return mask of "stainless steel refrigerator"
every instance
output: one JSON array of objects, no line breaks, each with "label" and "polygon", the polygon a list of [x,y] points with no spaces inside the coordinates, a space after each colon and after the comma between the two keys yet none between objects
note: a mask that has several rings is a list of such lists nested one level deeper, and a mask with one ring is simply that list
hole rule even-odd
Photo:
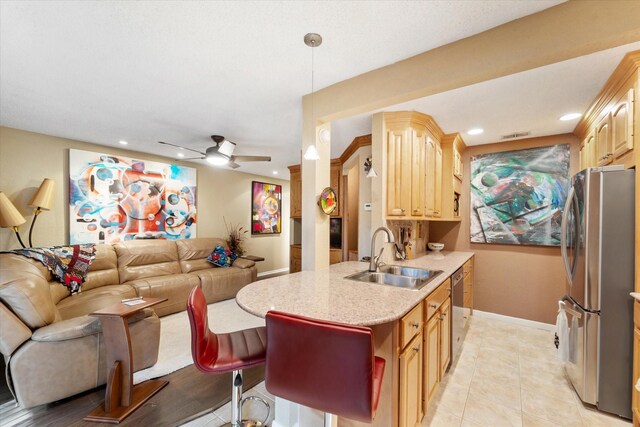
[{"label": "stainless steel refrigerator", "polygon": [[634,259],[634,170],[625,170],[620,166],[585,169],[574,176],[565,207],[562,222],[561,250],[567,277],[567,294],[562,299],[569,324],[569,360],[564,363],[565,370],[577,393],[584,402],[595,405],[601,410],[628,418],[632,417],[631,408],[633,335],[633,301],[629,294],[633,289]]}]

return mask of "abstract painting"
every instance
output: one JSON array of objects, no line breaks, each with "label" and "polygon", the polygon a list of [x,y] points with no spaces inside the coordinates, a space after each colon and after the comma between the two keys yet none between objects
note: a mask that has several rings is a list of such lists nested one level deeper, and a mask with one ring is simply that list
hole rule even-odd
[{"label": "abstract painting", "polygon": [[251,229],[251,234],[276,234],[281,233],[281,219],[282,213],[281,209],[282,189],[281,185],[270,184],[256,181],[252,181],[252,206]]},{"label": "abstract painting", "polygon": [[196,237],[196,170],[192,168],[125,157],[71,149],[69,160],[69,216],[70,244],[95,243],[112,243],[135,239],[182,239]]},{"label": "abstract painting", "polygon": [[471,192],[470,227],[471,243],[559,246],[562,213],[570,185],[569,166],[569,145],[553,146],[488,154],[471,157]]}]

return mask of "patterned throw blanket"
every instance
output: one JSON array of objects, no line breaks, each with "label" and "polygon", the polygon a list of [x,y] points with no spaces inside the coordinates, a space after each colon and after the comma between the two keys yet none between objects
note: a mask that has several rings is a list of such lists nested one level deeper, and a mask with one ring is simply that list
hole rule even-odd
[{"label": "patterned throw blanket", "polygon": [[71,294],[79,292],[91,264],[95,256],[96,248],[94,244],[84,244],[80,245],[58,246],[19,249],[8,251],[8,252],[20,255],[40,261],[62,284],[68,288]]}]

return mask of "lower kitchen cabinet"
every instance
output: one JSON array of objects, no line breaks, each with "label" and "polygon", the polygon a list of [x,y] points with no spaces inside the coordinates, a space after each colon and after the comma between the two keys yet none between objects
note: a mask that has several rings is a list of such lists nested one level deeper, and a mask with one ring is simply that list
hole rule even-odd
[{"label": "lower kitchen cabinet", "polygon": [[632,389],[632,403],[633,425],[636,427],[640,426],[640,389],[637,388],[638,383],[640,383],[640,311],[640,302],[636,300],[634,303],[634,347]]},{"label": "lower kitchen cabinet", "polygon": [[400,399],[399,406],[400,408],[399,421],[400,426],[411,427],[419,426],[423,416],[422,393],[422,375],[423,355],[422,334],[418,333],[400,355]]},{"label": "lower kitchen cabinet", "polygon": [[423,331],[424,354],[423,361],[423,394],[422,405],[423,413],[426,414],[428,404],[434,395],[440,382],[448,369],[451,359],[451,282],[448,278],[442,285],[426,298],[425,303],[426,325]]}]

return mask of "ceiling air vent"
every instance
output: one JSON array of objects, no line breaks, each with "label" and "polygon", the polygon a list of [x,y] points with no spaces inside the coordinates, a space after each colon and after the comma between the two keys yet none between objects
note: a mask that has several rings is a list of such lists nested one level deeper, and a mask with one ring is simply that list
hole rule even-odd
[{"label": "ceiling air vent", "polygon": [[531,135],[529,131],[526,132],[516,132],[514,133],[501,136],[501,139],[504,140],[518,138],[519,138]]}]

